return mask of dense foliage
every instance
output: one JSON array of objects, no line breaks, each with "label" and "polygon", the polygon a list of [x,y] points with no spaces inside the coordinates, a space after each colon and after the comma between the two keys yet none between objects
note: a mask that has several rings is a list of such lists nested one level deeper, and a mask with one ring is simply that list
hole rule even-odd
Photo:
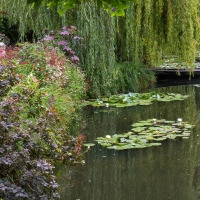
[{"label": "dense foliage", "polygon": [[[42,0],[28,0],[26,1],[30,4],[33,4],[35,8],[40,8],[38,7],[42,5],[46,5],[50,8],[56,7],[58,8],[58,12],[61,16],[62,15],[69,9],[71,9],[73,8],[82,2],[83,1],[73,0],[48,0],[50,1]],[[130,2],[134,2],[137,0],[99,0],[95,0],[95,1],[99,7],[102,6],[103,6],[105,10],[110,12],[113,15],[119,16],[123,16],[125,14],[124,11],[124,10],[130,6],[126,5]]]},{"label": "dense foliage", "polygon": [[[124,17],[113,17],[102,8],[98,7],[97,2],[91,1],[82,2],[75,8],[60,16],[55,9],[47,9],[46,6],[39,6],[38,12],[30,6],[25,4],[23,0],[17,0],[13,2],[2,0],[0,9],[8,13],[9,24],[14,24],[18,23],[21,40],[24,40],[27,32],[33,31],[36,39],[43,38],[47,31],[58,30],[65,25],[75,25],[79,31],[79,36],[84,37],[81,46],[75,46],[75,51],[80,60],[80,66],[86,74],[89,89],[88,91],[89,95],[94,97],[116,93],[119,88],[125,90],[120,92],[128,92],[126,90],[137,92],[138,88],[136,84],[130,85],[130,81],[127,82],[127,74],[131,73],[146,81],[144,84],[146,86],[148,82],[153,82],[151,78],[147,79],[142,76],[142,73],[138,73],[135,66],[149,67],[152,68],[160,64],[169,58],[175,57],[178,63],[185,63],[185,67],[189,69],[191,73],[194,67],[195,52],[199,42],[199,13],[198,15],[199,4],[199,0],[187,0],[175,1],[155,0],[131,2]],[[132,68],[125,75],[124,73],[128,68]],[[124,82],[129,87],[119,85]]]},{"label": "dense foliage", "polygon": [[77,103],[75,102],[84,96],[85,91],[84,82],[84,76],[78,67],[66,59],[65,55],[58,50],[41,43],[33,44],[25,43],[19,47],[12,49],[8,49],[5,57],[1,59],[1,75],[0,88],[1,92],[0,103],[0,118],[1,116],[0,129],[1,133],[0,138],[0,198],[7,199],[54,199],[59,198],[56,188],[58,187],[55,176],[53,174],[53,167],[56,161],[61,161],[67,164],[82,163],[82,148],[85,137],[80,135],[76,137],[69,134],[70,123],[72,122]]}]

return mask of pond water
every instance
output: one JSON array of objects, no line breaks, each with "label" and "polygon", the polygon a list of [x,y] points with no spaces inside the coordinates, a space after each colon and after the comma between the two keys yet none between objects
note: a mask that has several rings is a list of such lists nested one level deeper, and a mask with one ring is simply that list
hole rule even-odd
[{"label": "pond water", "polygon": [[190,94],[189,98],[183,101],[161,102],[155,102],[151,105],[147,106],[139,106],[120,108],[88,108],[84,110],[83,125],[80,132],[87,136],[87,142],[94,143],[96,138],[101,136],[125,133],[131,130],[131,124],[143,120],[153,118],[171,120],[176,120],[181,117],[183,120],[195,125],[195,126],[189,139],[184,139],[180,138],[173,140],[167,140],[163,141],[161,146],[141,149],[134,149],[119,151],[106,149],[97,144],[85,155],[85,164],[73,167],[60,166],[56,171],[60,187],[59,191],[62,200],[166,200],[170,199],[177,200],[196,200],[200,199],[200,108],[200,87],[191,86],[184,86],[160,88],[155,89],[164,92],[171,92],[183,94]]}]

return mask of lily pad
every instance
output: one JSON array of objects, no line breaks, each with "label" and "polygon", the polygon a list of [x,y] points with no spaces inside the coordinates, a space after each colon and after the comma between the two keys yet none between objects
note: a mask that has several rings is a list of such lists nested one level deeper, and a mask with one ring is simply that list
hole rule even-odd
[{"label": "lily pad", "polygon": [[163,144],[161,143],[151,143],[152,146],[161,146]]},{"label": "lily pad", "polygon": [[138,149],[141,148],[145,148],[147,146],[143,145],[137,145],[132,148],[134,148]]},{"label": "lily pad", "polygon": [[146,128],[144,127],[139,127],[131,129],[132,130],[137,133],[138,133],[144,130]]},{"label": "lily pad", "polygon": [[157,101],[159,101],[168,102],[172,100],[170,99],[166,99],[162,98],[164,99],[157,99]]},{"label": "lily pad", "polygon": [[107,147],[113,145],[110,143],[101,143],[102,146]]},{"label": "lily pad", "polygon": [[96,144],[90,143],[85,143],[84,146],[88,147],[93,146]]},{"label": "lily pad", "polygon": [[186,132],[181,133],[184,135],[182,136],[190,136],[190,133]]},{"label": "lily pad", "polygon": [[111,149],[115,149],[116,146],[109,146],[106,148]]},{"label": "lily pad", "polygon": [[149,122],[138,122],[140,123],[135,123],[131,125],[134,127],[147,126],[149,126],[153,124]]},{"label": "lily pad", "polygon": [[137,140],[138,138],[138,136],[136,135],[132,135],[128,137],[130,138],[128,139]]},{"label": "lily pad", "polygon": [[175,123],[175,121],[165,121],[165,123],[170,124]]},{"label": "lily pad", "polygon": [[189,137],[181,137],[184,139],[189,139]]},{"label": "lily pad", "polygon": [[127,143],[118,143],[119,146],[123,146],[128,144]]}]

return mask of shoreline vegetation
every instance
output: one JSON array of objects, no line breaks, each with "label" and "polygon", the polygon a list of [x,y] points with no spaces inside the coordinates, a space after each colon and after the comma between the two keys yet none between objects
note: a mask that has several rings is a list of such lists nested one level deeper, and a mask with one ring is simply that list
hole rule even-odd
[{"label": "shoreline vegetation", "polygon": [[1,132],[0,141],[0,158],[1,162],[0,183],[0,198],[7,199],[29,198],[34,199],[55,199],[60,197],[56,189],[58,186],[53,171],[56,162],[62,162],[67,165],[84,164],[83,156],[90,148],[83,147],[86,140],[85,136],[76,132],[70,132],[71,128],[76,117],[76,113],[80,108],[82,101],[86,99],[86,94],[88,86],[84,74],[77,63],[73,63],[73,60],[57,47],[49,44],[44,40],[37,43],[23,43],[11,48],[2,47],[2,51],[6,51],[1,58],[0,72],[1,70],[0,88],[1,92],[0,103],[0,113],[1,119],[0,128]]},{"label": "shoreline vegetation", "polygon": [[59,197],[56,191],[57,185],[55,176],[53,174],[53,169],[56,161],[60,161],[71,166],[77,163],[83,163],[82,147],[85,140],[84,136],[69,132],[72,121],[76,116],[75,113],[79,108],[78,103],[85,94],[85,89],[84,76],[79,67],[67,60],[65,55],[60,51],[54,48],[46,47],[41,43],[35,44],[24,43],[20,46],[6,52],[6,56],[2,58],[0,69],[0,88],[1,92],[0,103],[0,115],[1,119],[0,128],[1,132],[0,139],[0,164],[1,168],[0,177],[0,198],[7,199],[55,199]]}]

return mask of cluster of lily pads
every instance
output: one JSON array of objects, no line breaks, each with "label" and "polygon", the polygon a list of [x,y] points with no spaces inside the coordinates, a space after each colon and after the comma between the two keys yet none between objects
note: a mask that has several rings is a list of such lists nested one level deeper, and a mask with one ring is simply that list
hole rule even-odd
[{"label": "cluster of lily pads", "polygon": [[162,141],[166,140],[167,139],[174,139],[178,137],[185,139],[189,138],[191,131],[192,125],[186,122],[183,122],[181,118],[177,118],[179,119],[175,122],[176,121],[168,121],[164,119],[159,120],[155,119],[149,119],[145,121],[141,121],[137,123],[132,124],[132,128],[130,132],[122,134],[117,134],[111,135],[113,136],[108,135],[104,137],[99,137],[95,140],[103,146],[108,148],[109,149],[121,150],[142,148],[156,146],[160,146]]},{"label": "cluster of lily pads", "polygon": [[[162,69],[183,69],[188,70],[190,69],[190,65],[187,64],[183,62],[181,63],[177,61],[179,60],[175,59],[167,59],[163,64],[157,67],[157,68]],[[195,69],[198,68],[199,68],[199,63],[195,62],[196,63],[193,63]]]},{"label": "cluster of lily pads", "polygon": [[111,106],[122,107],[129,106],[144,105],[148,105],[152,104],[153,101],[166,101],[166,102],[170,101],[179,100],[183,100],[189,97],[189,95],[183,95],[175,93],[165,93],[167,94],[161,93],[152,92],[148,93],[134,93],[130,92],[127,94],[113,95],[108,98],[104,98],[95,100],[92,100],[86,103],[87,105],[98,106],[104,106],[108,107]]}]

